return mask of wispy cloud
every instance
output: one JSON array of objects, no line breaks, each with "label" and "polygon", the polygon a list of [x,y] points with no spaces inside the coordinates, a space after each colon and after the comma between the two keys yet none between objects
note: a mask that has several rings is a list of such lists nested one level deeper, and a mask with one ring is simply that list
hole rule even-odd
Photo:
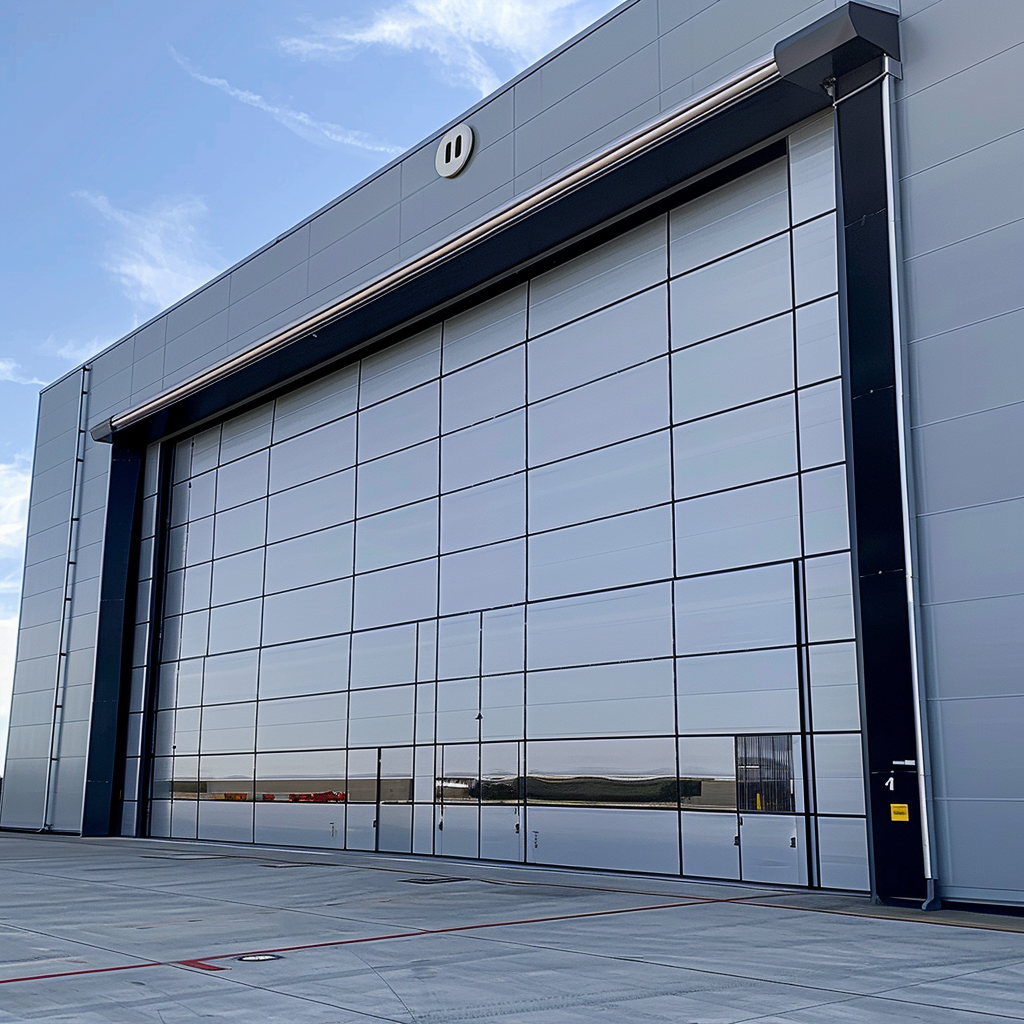
[{"label": "wispy cloud", "polygon": [[0,382],[4,381],[28,385],[41,385],[47,382],[23,373],[21,365],[14,360],[6,358],[0,358]]},{"label": "wispy cloud", "polygon": [[17,559],[19,571],[24,545],[31,477],[28,456],[19,456],[12,462],[0,463],[0,560]]},{"label": "wispy cloud", "polygon": [[[323,24],[307,36],[282,39],[281,44],[285,51],[305,59],[349,57],[356,48],[375,45],[408,52],[419,51],[429,55],[438,63],[444,78],[452,83],[471,87],[484,96],[495,90],[503,80],[523,69],[615,5],[609,0],[420,0],[405,0],[378,12],[364,25],[342,19]],[[499,57],[501,68],[494,67],[494,57]]]},{"label": "wispy cloud", "polygon": [[20,454],[11,462],[0,463],[0,773],[3,764],[10,697],[13,685],[18,619],[17,599],[20,592],[31,477],[29,456]]},{"label": "wispy cloud", "polygon": [[279,123],[303,139],[318,145],[339,144],[371,152],[393,156],[402,152],[404,148],[379,139],[371,134],[345,128],[332,122],[319,120],[304,112],[279,104],[271,103],[256,93],[233,86],[226,79],[208,76],[199,70],[173,48],[169,47],[172,58],[194,79],[204,84],[217,88],[232,98],[269,114]]},{"label": "wispy cloud", "polygon": [[115,236],[109,246],[104,266],[118,280],[126,294],[134,303],[147,307],[166,308],[216,275],[223,268],[215,264],[215,256],[199,234],[199,223],[206,212],[205,202],[194,196],[161,202],[141,212],[133,212],[115,207],[106,196],[80,190],[74,194],[89,203],[115,230]]}]

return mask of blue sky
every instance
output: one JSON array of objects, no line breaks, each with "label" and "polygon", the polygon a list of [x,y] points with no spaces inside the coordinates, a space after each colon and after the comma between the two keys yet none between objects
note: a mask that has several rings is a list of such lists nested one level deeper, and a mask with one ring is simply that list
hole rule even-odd
[{"label": "blue sky", "polygon": [[613,7],[613,0],[58,0],[4,0],[0,10],[0,220],[5,245],[0,248],[0,764],[4,755],[38,390],[346,190]]}]

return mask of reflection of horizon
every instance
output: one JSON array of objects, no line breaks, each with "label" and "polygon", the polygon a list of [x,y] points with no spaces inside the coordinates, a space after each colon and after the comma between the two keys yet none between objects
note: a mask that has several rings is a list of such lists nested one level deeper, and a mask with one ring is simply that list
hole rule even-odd
[{"label": "reflection of horizon", "polygon": [[[735,781],[704,776],[679,777],[665,774],[511,774],[493,773],[485,775],[465,774],[434,777],[434,800],[439,803],[529,803],[570,806],[614,804],[672,808],[680,807],[736,809]],[[412,803],[414,779],[407,777],[371,778],[357,779],[258,779],[255,784],[238,779],[177,780],[169,784],[167,796],[176,799],[285,804]]]}]

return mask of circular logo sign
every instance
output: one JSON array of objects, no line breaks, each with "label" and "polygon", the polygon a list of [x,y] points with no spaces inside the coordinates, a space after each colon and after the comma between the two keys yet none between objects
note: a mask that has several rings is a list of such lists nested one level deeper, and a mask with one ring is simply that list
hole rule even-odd
[{"label": "circular logo sign", "polygon": [[435,158],[435,168],[440,176],[448,178],[456,176],[465,166],[472,152],[474,141],[474,134],[472,128],[465,122],[448,131],[441,139],[438,145]]}]

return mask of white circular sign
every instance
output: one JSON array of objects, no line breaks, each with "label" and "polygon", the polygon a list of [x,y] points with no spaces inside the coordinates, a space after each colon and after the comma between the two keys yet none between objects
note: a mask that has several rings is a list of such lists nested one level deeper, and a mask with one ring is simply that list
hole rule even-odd
[{"label": "white circular sign", "polygon": [[448,131],[441,139],[438,145],[435,158],[435,168],[440,176],[448,178],[456,176],[465,166],[472,152],[474,141],[474,134],[472,128],[465,122]]}]

